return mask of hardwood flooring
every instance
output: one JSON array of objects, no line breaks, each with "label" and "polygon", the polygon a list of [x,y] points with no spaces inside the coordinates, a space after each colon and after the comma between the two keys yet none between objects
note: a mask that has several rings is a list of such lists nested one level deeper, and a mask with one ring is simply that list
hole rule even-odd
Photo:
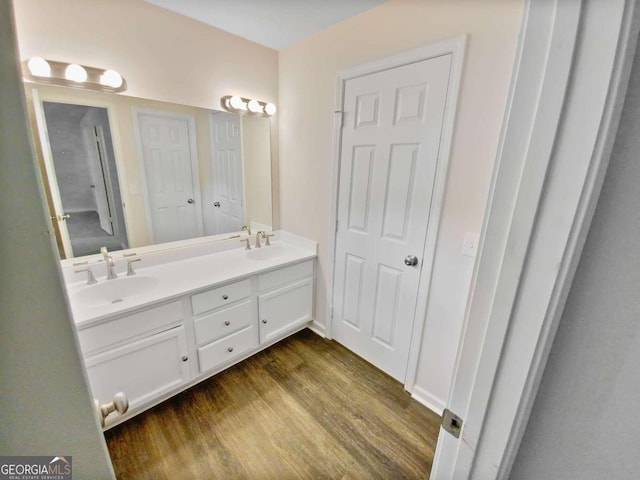
[{"label": "hardwood flooring", "polygon": [[105,433],[117,479],[239,479],[258,480],[319,479],[366,480],[427,479],[434,455],[440,417],[412,399],[403,389],[402,385],[335,342],[324,340],[307,329],[291,337]]}]

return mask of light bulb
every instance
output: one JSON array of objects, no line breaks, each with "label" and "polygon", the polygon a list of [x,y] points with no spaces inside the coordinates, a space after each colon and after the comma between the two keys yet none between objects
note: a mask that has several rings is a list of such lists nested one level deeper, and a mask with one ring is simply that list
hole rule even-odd
[{"label": "light bulb", "polygon": [[247,105],[248,108],[250,112],[254,113],[258,113],[263,111],[262,107],[258,101],[254,100],[250,100]]},{"label": "light bulb", "polygon": [[85,69],[81,66],[77,64],[71,64],[66,67],[65,73],[65,79],[79,83],[87,81],[87,73]]},{"label": "light bulb", "polygon": [[107,70],[101,75],[100,80],[101,84],[107,86],[114,88],[119,88],[123,83],[123,79],[119,73],[113,70]]},{"label": "light bulb", "polygon": [[271,116],[275,114],[277,110],[276,106],[275,105],[271,103],[267,103],[264,108],[264,112],[268,115]]},{"label": "light bulb", "polygon": [[247,107],[244,101],[238,96],[232,96],[229,101],[230,106],[235,109],[238,110],[245,110],[248,108]]},{"label": "light bulb", "polygon": [[51,77],[51,68],[49,64],[46,60],[41,57],[32,57],[28,62],[28,66],[29,70],[33,76],[46,77]]}]

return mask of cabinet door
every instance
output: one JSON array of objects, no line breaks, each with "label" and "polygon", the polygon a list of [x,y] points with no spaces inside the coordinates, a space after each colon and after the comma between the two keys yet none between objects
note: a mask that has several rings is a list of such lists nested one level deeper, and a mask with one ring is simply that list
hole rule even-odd
[{"label": "cabinet door", "polygon": [[128,396],[130,411],[179,386],[189,380],[189,372],[185,332],[184,326],[179,326],[85,359],[85,363],[93,395],[102,404],[111,402],[115,393],[123,392]]},{"label": "cabinet door", "polygon": [[312,320],[312,307],[313,281],[311,277],[283,286],[270,292],[259,295],[260,341],[264,343]]}]

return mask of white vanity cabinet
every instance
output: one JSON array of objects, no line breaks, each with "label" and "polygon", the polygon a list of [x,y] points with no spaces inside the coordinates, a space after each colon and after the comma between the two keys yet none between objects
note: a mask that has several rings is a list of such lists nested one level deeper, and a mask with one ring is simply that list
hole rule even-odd
[{"label": "white vanity cabinet", "polygon": [[313,260],[264,274],[258,277],[258,287],[259,291],[258,302],[260,338],[260,343],[265,343],[282,336],[291,331],[307,323],[313,319]]},{"label": "white vanity cabinet", "polygon": [[110,402],[116,393],[123,392],[128,397],[130,410],[134,410],[175,389],[190,380],[190,372],[186,332],[183,324],[182,303],[179,301],[124,316],[77,331],[93,396],[102,404]]},{"label": "white vanity cabinet", "polygon": [[302,260],[242,274],[216,283],[208,288],[204,285],[177,292],[154,303],[146,303],[135,310],[92,318],[77,325],[77,333],[93,395],[99,404],[108,404],[116,393],[123,392],[129,400],[129,411],[121,415],[109,415],[106,419],[106,428],[111,427],[234,364],[305,327],[313,318],[314,259],[306,257]]},{"label": "white vanity cabinet", "polygon": [[233,283],[191,296],[191,305],[194,318],[194,327],[199,363],[199,369],[201,373],[217,368],[236,359],[259,345],[257,323],[256,303],[252,285],[253,279],[248,279]]}]

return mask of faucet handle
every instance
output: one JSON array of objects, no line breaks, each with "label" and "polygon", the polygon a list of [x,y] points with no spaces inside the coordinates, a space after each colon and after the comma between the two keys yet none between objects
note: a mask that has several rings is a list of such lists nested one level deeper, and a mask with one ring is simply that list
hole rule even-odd
[{"label": "faucet handle", "polygon": [[269,246],[271,245],[270,241],[270,237],[276,236],[274,235],[276,234],[263,232],[263,236],[265,239],[265,246]]},{"label": "faucet handle", "polygon": [[92,268],[88,266],[85,268],[74,270],[74,274],[75,273],[87,272],[87,282],[86,282],[88,285],[97,283],[97,281],[91,269]]},{"label": "faucet handle", "polygon": [[132,263],[141,261],[143,259],[139,258],[134,258],[136,259],[131,259],[127,260],[127,276],[132,276],[136,274],[136,272],[134,271]]}]

